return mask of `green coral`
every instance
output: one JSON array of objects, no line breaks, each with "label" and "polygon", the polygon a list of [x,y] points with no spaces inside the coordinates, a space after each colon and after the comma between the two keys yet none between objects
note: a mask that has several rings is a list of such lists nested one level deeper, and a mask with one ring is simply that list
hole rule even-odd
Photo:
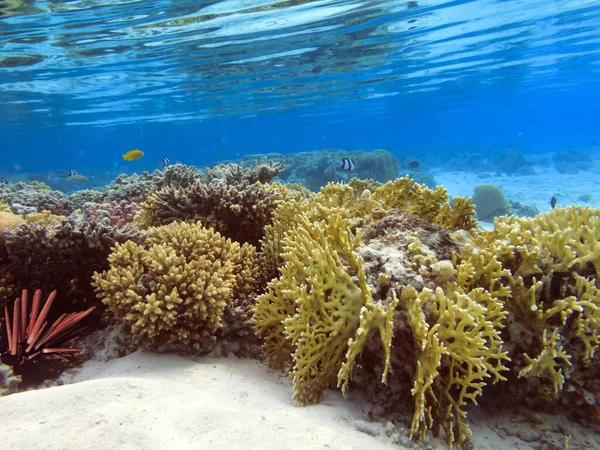
[{"label": "green coral", "polygon": [[488,184],[483,184],[475,187],[474,194],[472,199],[478,219],[484,221],[493,221],[494,218],[512,214],[512,209],[510,203],[504,196],[500,188],[494,185]]}]

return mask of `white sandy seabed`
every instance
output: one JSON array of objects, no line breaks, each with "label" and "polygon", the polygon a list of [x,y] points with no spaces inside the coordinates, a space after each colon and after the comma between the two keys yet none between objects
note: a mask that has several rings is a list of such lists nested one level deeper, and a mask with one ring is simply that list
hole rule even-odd
[{"label": "white sandy seabed", "polygon": [[[194,360],[178,356],[150,354],[139,350],[127,356],[106,362],[90,360],[74,373],[68,384],[10,395],[0,399],[0,448],[13,450],[58,449],[78,450],[137,449],[278,449],[386,449],[415,448],[406,437],[406,429],[394,429],[391,423],[372,423],[367,420],[368,403],[355,391],[345,400],[338,391],[328,391],[319,405],[302,407],[293,405],[291,381],[287,375],[272,371],[261,362],[249,359],[227,358],[202,358]],[[538,426],[554,428],[567,427],[573,435],[573,429],[564,418],[546,415],[535,422],[543,425],[529,425],[530,417],[508,414],[490,416],[473,410],[469,415],[475,448],[494,450],[512,448],[524,450],[543,448],[535,444],[543,432]],[[577,428],[576,442],[585,444],[583,448],[600,448],[600,437]],[[427,445],[420,448],[437,449],[447,448],[438,440],[428,439]],[[521,426],[519,436],[501,431]]]},{"label": "white sandy seabed", "polygon": [[[455,172],[433,171],[436,183],[447,189],[450,197],[458,196],[472,197],[475,186],[482,184],[491,184],[499,187],[509,200],[520,203],[525,206],[534,206],[542,213],[551,209],[550,201],[552,196],[556,197],[558,206],[568,206],[574,204],[596,208],[600,208],[600,171],[587,171],[576,174],[561,174],[551,167],[535,167],[535,174],[529,175],[519,175],[477,174],[469,172]],[[580,198],[587,195],[591,196],[590,200],[584,201]],[[596,160],[594,165],[600,168],[600,160]],[[489,228],[489,224],[483,223],[483,228]]]}]

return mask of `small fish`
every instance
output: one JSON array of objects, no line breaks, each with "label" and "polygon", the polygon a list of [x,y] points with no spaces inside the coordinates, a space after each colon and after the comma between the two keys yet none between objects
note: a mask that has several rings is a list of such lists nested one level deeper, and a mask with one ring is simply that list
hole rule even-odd
[{"label": "small fish", "polygon": [[556,207],[557,201],[556,197],[554,196],[553,195],[550,201],[550,204],[553,209]]},{"label": "small fish", "polygon": [[132,150],[131,150],[126,153],[122,154],[122,158],[127,161],[131,161],[136,160],[142,157],[144,154],[141,150],[136,149]]},{"label": "small fish", "polygon": [[161,163],[163,167],[166,167],[170,165],[170,161],[167,157],[163,157],[161,160]]},{"label": "small fish", "polygon": [[90,175],[89,177],[88,175],[88,180],[95,180],[95,176],[94,175]]},{"label": "small fish", "polygon": [[408,163],[409,167],[415,169],[419,167],[420,166],[420,162],[416,160],[413,160]]},{"label": "small fish", "polygon": [[86,181],[92,179],[93,179],[93,177],[89,177],[82,175],[78,174],[76,170],[74,169],[69,169],[68,173],[67,180],[72,181]]},{"label": "small fish", "polygon": [[354,170],[356,166],[354,162],[351,158],[343,158],[341,164],[341,169],[346,171],[350,171]]},{"label": "small fish", "polygon": [[348,183],[345,180],[340,178],[341,179],[339,179],[334,183],[342,185],[346,185]]},{"label": "small fish", "polygon": [[5,177],[1,177],[0,180],[0,184],[4,184],[7,185],[9,184],[9,180]]}]

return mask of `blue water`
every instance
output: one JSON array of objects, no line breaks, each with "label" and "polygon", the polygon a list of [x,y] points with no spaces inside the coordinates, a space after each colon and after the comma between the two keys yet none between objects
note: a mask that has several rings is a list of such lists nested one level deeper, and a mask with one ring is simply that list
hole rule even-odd
[{"label": "blue water", "polygon": [[[197,1],[11,1],[1,2],[0,17],[0,173],[15,177],[18,173],[73,169],[114,172],[158,169],[161,158],[199,165],[234,159],[249,153],[294,152],[333,148],[349,150],[385,148],[396,154],[433,158],[465,151],[498,152],[513,149],[532,155],[576,147],[595,154],[600,137],[600,1],[571,0],[389,1],[273,1],[261,0]],[[145,151],[144,158],[126,164],[119,155],[135,147]]]}]

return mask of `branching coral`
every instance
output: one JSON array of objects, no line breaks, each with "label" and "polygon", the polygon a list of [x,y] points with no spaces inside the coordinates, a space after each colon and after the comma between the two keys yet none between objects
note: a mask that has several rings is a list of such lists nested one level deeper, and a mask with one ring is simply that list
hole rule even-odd
[{"label": "branching coral", "polygon": [[28,184],[21,182],[13,183],[8,185],[0,184],[0,201],[9,204],[15,213],[29,212],[28,208],[38,211],[47,210],[55,214],[64,214],[68,213],[66,204],[68,199],[67,195],[60,191],[53,190],[48,186],[43,183],[34,181]]},{"label": "branching coral", "polygon": [[96,204],[90,205],[87,209],[87,218],[94,222],[106,222],[108,225],[120,228],[125,226],[128,223],[132,223],[136,214],[141,210],[140,206],[136,203],[125,200],[114,200],[108,203]]},{"label": "branching coral", "polygon": [[57,215],[53,214],[49,211],[43,211],[31,213],[26,216],[26,223],[31,224],[35,223],[47,227],[51,227],[59,224],[66,220],[66,216]]},{"label": "branching coral", "polygon": [[280,195],[276,190],[268,185],[243,183],[235,185],[231,185],[220,182],[208,183],[197,181],[186,188],[166,187],[151,194],[147,202],[142,205],[144,220],[151,225],[161,225],[180,220],[201,220],[205,226],[214,228],[225,235],[237,241],[258,244],[259,240],[263,235],[265,226],[270,222],[272,214],[278,203]]},{"label": "branching coral", "polygon": [[292,233],[287,233],[283,240],[285,266],[281,269],[281,278],[270,281],[267,293],[258,298],[254,318],[257,334],[265,339],[265,350],[268,362],[276,368],[284,368],[289,360],[288,351],[293,349],[292,359],[293,363],[292,374],[295,400],[305,404],[317,402],[325,389],[338,385],[345,390],[351,377],[354,360],[362,350],[367,336],[374,330],[380,330],[386,360],[382,378],[385,383],[389,362],[389,350],[392,334],[392,315],[398,300],[394,298],[388,308],[374,303],[367,285],[361,259],[355,253],[360,239],[351,232],[347,219],[333,215],[327,221],[313,222],[302,216],[298,218],[298,225]]},{"label": "branching coral", "polygon": [[[473,230],[478,224],[473,218],[474,210],[468,199],[457,197],[453,199],[453,207],[448,203],[446,191],[439,187],[434,191],[416,183],[406,176],[393,182],[389,182],[382,186],[375,182],[365,183],[354,181],[349,186],[330,183],[321,189],[319,193],[313,194],[308,198],[298,198],[280,202],[273,216],[272,225],[268,225],[265,230],[265,237],[262,241],[263,254],[265,258],[266,271],[270,277],[276,276],[282,261],[280,255],[281,241],[286,231],[291,231],[297,224],[299,213],[312,220],[323,220],[334,214],[348,218],[352,229],[380,220],[393,209],[416,216],[423,220],[451,230]],[[375,190],[362,189],[367,185],[372,186]]]},{"label": "branching coral", "polygon": [[110,267],[108,271],[94,274],[94,286],[98,295],[110,311],[130,324],[133,334],[139,337],[144,346],[155,349],[161,346],[186,351],[194,343],[213,334],[221,325],[221,316],[225,307],[234,297],[247,295],[254,287],[256,264],[255,249],[247,244],[243,246],[223,237],[212,229],[203,228],[200,223],[179,223],[148,229],[147,247],[131,243],[117,244],[109,257]]},{"label": "branching coral", "polygon": [[125,200],[133,202],[141,202],[146,199],[148,195],[156,186],[153,175],[151,175],[145,172],[142,175],[134,174],[130,176],[123,174],[114,179],[106,188],[106,200],[110,201],[115,200]]},{"label": "branching coral", "polygon": [[246,167],[236,164],[219,164],[210,169],[206,169],[206,181],[210,183],[217,181],[232,185],[245,184],[254,184],[258,182],[265,184],[269,182],[285,169],[285,161],[276,162],[263,159],[251,166]]},{"label": "branching coral", "polygon": [[470,230],[477,226],[477,222],[473,219],[474,209],[468,199],[457,197],[453,199],[453,207],[448,202],[448,194],[440,185],[434,190],[429,189],[425,186],[417,183],[406,176],[387,183],[373,193],[372,199],[380,203],[381,207],[386,210],[395,208],[417,216],[423,219],[437,224],[449,230],[463,229]]},{"label": "branching coral", "polygon": [[[511,217],[496,220],[494,230],[480,234],[475,242],[482,250],[466,250],[465,259],[472,259],[476,252],[480,260],[496,259],[506,269],[502,283],[510,293],[510,297],[505,306],[534,336],[539,352],[549,348],[565,348],[566,356],[576,351],[577,357],[573,359],[558,357],[564,367],[592,358],[600,343],[600,290],[596,287],[600,266],[600,211],[587,208],[573,207],[569,208],[558,208],[532,219]],[[523,346],[530,367],[520,372],[523,376],[549,373],[555,389],[562,388],[562,383],[556,384],[556,379],[562,379],[560,367],[553,362],[548,365],[549,359],[529,354],[532,349]],[[577,341],[583,344],[583,351],[578,350]],[[532,364],[545,365],[536,368]]]},{"label": "branching coral", "polygon": [[509,359],[502,347],[500,335],[506,313],[500,301],[492,297],[489,292],[481,288],[466,292],[455,282],[448,282],[445,290],[438,286],[435,291],[425,288],[419,293],[412,287],[406,287],[401,295],[407,306],[409,322],[412,328],[418,355],[418,366],[412,392],[415,399],[415,411],[411,431],[412,437],[422,441],[427,429],[432,429],[435,436],[439,436],[439,427],[443,427],[448,444],[462,444],[472,435],[465,422],[467,402],[477,403],[476,398],[481,395],[488,378],[495,382],[507,379],[499,372],[508,370],[503,363]]},{"label": "branching coral", "polygon": [[90,280],[94,270],[101,270],[108,266],[106,259],[112,246],[118,242],[124,242],[130,239],[141,243],[144,235],[130,224],[121,228],[88,222],[80,222],[70,218],[52,226],[45,226],[35,223],[25,224],[5,235],[5,244],[0,256],[0,272],[9,275],[18,290],[34,284],[47,291],[58,290],[62,293],[60,306],[69,309],[93,300],[95,295],[90,287]]},{"label": "branching coral", "polygon": [[84,208],[87,204],[91,204],[102,203],[107,195],[104,190],[89,189],[85,189],[72,193],[74,194],[69,195],[67,202],[67,209],[72,212],[78,209]]}]

